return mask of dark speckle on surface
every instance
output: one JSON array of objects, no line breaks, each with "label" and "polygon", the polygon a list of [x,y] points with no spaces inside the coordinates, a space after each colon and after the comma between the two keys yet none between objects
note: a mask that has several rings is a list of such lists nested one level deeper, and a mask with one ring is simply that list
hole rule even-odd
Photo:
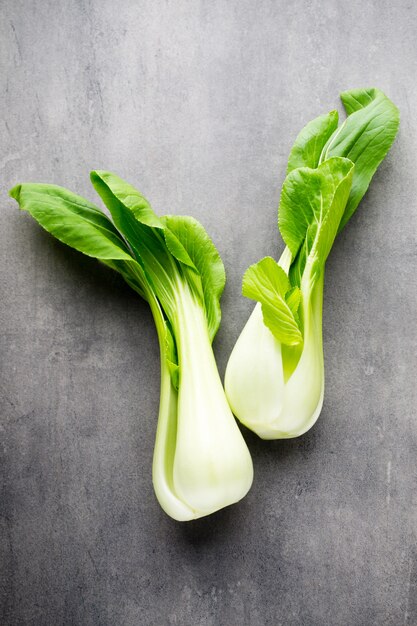
[{"label": "dark speckle on surface", "polygon": [[[417,179],[415,175],[417,123],[417,5],[408,1],[356,1],[213,0],[41,1],[3,0],[0,9],[0,194],[0,490],[0,625],[7,626],[416,626],[417,622],[417,388],[416,384],[417,312]],[[204,224],[222,255],[229,276],[223,300],[223,323],[214,344],[221,374],[235,341],[253,306],[240,295],[242,271],[264,255],[279,256],[283,246],[276,229],[276,211],[289,148],[305,122],[338,106],[339,91],[373,84],[385,91],[401,109],[401,129],[393,149],[378,172],[356,215],[340,236],[327,263],[324,315],[326,394],[321,419],[304,438],[266,443],[244,429],[254,459],[255,481],[247,498],[235,506],[189,524],[174,523],[157,506],[150,479],[159,390],[159,352],[151,315],[145,303],[108,269],[51,239],[6,195],[9,188],[20,181],[55,182],[94,200],[88,172],[98,167],[113,170],[136,186],[150,199],[157,213],[191,214]]]}]

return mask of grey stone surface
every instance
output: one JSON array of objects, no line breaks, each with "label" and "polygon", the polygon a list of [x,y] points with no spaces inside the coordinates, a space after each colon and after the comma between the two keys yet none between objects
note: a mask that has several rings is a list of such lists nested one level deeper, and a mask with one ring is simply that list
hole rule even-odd
[{"label": "grey stone surface", "polygon": [[[415,165],[417,154],[417,5],[409,0],[335,2],[268,0],[129,0],[119,3],[108,0],[5,0],[1,1],[0,245],[1,557],[1,624],[48,626],[263,626],[409,626],[417,624],[417,432],[416,428],[417,192]],[[114,274],[49,238],[5,193],[16,181],[53,181],[94,199],[87,176],[90,168],[109,168],[140,187],[159,213],[191,213],[205,224],[221,252],[229,277],[223,301],[223,324],[214,345],[221,372],[252,305],[239,295],[243,269],[266,253],[278,256],[282,248],[276,229],[276,207],[291,142],[305,121],[338,105],[339,90],[373,84],[385,90],[402,110],[400,136],[357,213],[339,239],[328,262],[324,312],[326,391],[323,413],[315,428],[298,440],[265,443],[245,431],[253,455],[256,475],[252,491],[244,501],[207,519],[181,525],[167,518],[156,503],[151,486],[151,461],[158,403],[159,369],[157,341],[148,307]]]}]

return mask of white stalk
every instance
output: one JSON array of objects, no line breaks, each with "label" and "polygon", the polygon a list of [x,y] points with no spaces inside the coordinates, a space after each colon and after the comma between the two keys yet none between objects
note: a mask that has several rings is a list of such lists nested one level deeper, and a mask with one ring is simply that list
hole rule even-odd
[{"label": "white stalk", "polygon": [[186,521],[196,518],[195,512],[180,499],[176,493],[173,478],[173,464],[175,452],[177,429],[177,412],[178,394],[172,383],[169,369],[166,360],[166,351],[165,328],[162,312],[156,299],[150,292],[148,299],[154,318],[160,346],[161,376],[160,401],[152,470],[153,483],[156,496],[161,507],[169,516],[178,521]]},{"label": "white stalk", "polygon": [[179,383],[177,432],[173,473],[174,488],[180,499],[196,512],[195,518],[206,515],[238,501],[246,495],[253,481],[253,469],[251,456],[228,404],[217,368],[208,333],[207,324],[204,312],[187,287],[183,285],[178,294],[178,312],[176,333],[180,376]]},{"label": "white stalk", "polygon": [[276,439],[298,437],[313,426],[321,411],[324,392],[324,371],[322,339],[323,272],[314,287],[310,298],[307,287],[302,286],[303,298],[304,342],[300,358],[293,372],[286,378],[284,374],[283,353],[282,346],[263,322],[261,306],[257,305],[237,341],[227,365],[225,381],[226,394],[232,409],[239,420],[264,439]]},{"label": "white stalk", "polygon": [[225,377],[225,389],[227,398],[233,412],[242,423],[262,437],[262,433],[268,431],[281,413],[284,400],[285,385],[280,342],[273,335],[263,322],[261,306],[258,302],[255,307],[240,335],[235,345],[228,362]]},{"label": "white stalk", "polygon": [[[188,287],[182,284],[178,287],[176,335],[179,361],[179,392],[174,389],[166,363],[163,324],[157,323],[161,348],[161,397],[153,465],[153,482],[158,501],[167,514],[179,521],[191,520],[210,514],[243,498],[250,488],[253,478],[253,468],[251,456],[226,399],[209,338],[205,315],[200,304],[196,302]],[[154,314],[156,323],[159,313],[155,309]]]}]

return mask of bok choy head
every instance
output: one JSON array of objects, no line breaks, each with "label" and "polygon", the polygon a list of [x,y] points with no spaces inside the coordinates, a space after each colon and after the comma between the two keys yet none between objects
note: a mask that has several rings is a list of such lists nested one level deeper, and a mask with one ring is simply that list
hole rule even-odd
[{"label": "bok choy head", "polygon": [[98,259],[121,274],[128,284],[149,303],[155,323],[160,346],[161,366],[160,406],[153,463],[153,480],[156,496],[164,511],[176,520],[184,521],[204,516],[241,499],[250,488],[253,476],[251,457],[226,400],[215,362],[211,344],[219,326],[221,314],[219,301],[225,284],[224,268],[217,250],[201,224],[190,217],[169,216],[157,217],[144,197],[132,186],[110,172],[92,171],[90,180],[110,213],[111,219],[92,203],[58,186],[39,184],[20,184],[11,190],[10,195],[38,221],[41,226],[61,241],[87,255]]},{"label": "bok choy head", "polygon": [[235,345],[226,370],[225,387],[229,402],[236,416],[248,427],[265,439],[289,438],[301,435],[313,425],[321,412],[324,390],[324,370],[322,340],[322,307],[325,264],[336,236],[354,213],[367,189],[376,170],[392,145],[399,126],[398,109],[380,90],[372,89],[346,91],[340,95],[347,114],[346,120],[338,127],[338,113],[334,111],[313,120],[300,132],[290,153],[286,178],[282,187],[278,215],[278,226],[286,247],[278,263],[268,256],[248,269],[243,277],[243,294],[258,303]]}]

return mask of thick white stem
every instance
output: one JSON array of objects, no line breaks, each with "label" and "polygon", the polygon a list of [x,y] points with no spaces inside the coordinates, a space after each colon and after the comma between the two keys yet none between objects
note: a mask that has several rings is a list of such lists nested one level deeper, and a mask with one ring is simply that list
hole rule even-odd
[{"label": "thick white stem", "polygon": [[178,521],[187,521],[196,518],[195,511],[185,504],[178,496],[175,491],[173,477],[173,468],[177,431],[177,413],[178,393],[172,384],[170,372],[166,360],[166,348],[165,327],[162,313],[157,302],[151,296],[149,300],[157,329],[160,348],[161,370],[161,379],[159,413],[153,459],[152,475],[155,494],[161,507],[169,516]]},{"label": "thick white stem", "polygon": [[324,391],[324,373],[322,339],[322,318],[323,274],[315,284],[311,297],[304,291],[303,319],[304,323],[304,341],[302,353],[294,370],[287,380],[284,374],[282,347],[263,322],[261,308],[257,305],[237,341],[227,365],[225,383],[226,394],[233,411],[239,420],[264,439],[292,438],[301,435],[315,423],[321,411]]},{"label": "thick white stem", "polygon": [[179,384],[177,433],[173,473],[174,489],[182,501],[195,510],[197,516],[206,515],[243,498],[251,486],[253,478],[253,468],[250,454],[227,402],[218,372],[210,341],[204,312],[185,285],[179,292],[176,335],[180,372]]},{"label": "thick white stem", "polygon": [[277,427],[280,433],[279,438],[288,438],[300,436],[313,426],[321,412],[324,394],[324,366],[322,336],[322,319],[323,281],[324,273],[322,272],[314,287],[311,298],[306,297],[304,309],[304,344],[300,359],[294,371],[285,385],[285,400]]},{"label": "thick white stem", "polygon": [[280,343],[266,326],[263,321],[261,306],[259,302],[255,307],[247,323],[243,329],[235,345],[228,362],[225,377],[225,389],[228,401],[234,413],[243,424],[258,433],[268,430],[281,413],[284,397],[284,376]]}]

